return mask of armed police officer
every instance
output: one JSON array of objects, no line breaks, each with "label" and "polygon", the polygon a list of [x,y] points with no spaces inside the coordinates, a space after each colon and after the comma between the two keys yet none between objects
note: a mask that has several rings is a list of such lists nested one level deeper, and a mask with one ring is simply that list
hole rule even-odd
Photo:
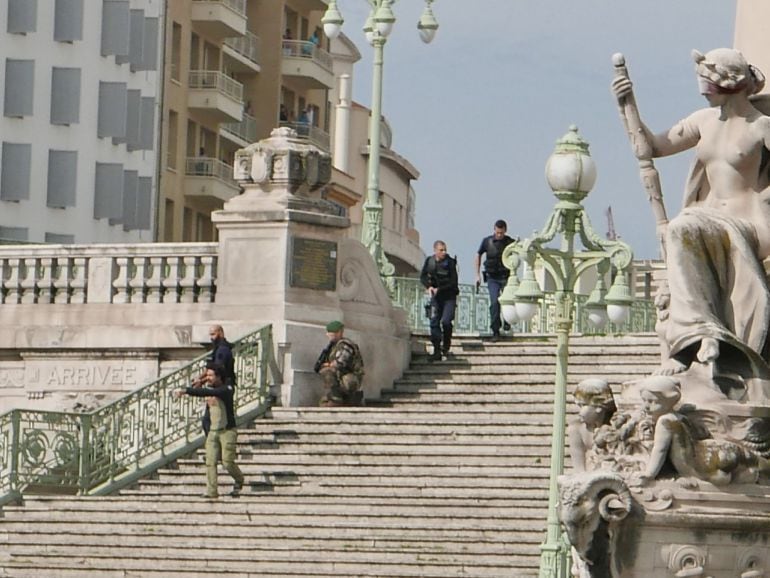
[{"label": "armed police officer", "polygon": [[[507,223],[501,219],[494,222],[493,234],[483,238],[475,257],[476,287],[480,285],[481,279],[480,272],[482,255],[486,254],[484,265],[484,279],[487,284],[490,300],[490,327],[492,334],[492,342],[500,339],[500,330],[503,325],[501,318],[501,308],[499,302],[499,295],[507,283],[510,272],[502,262],[502,254],[506,247],[515,241],[507,235]],[[505,322],[505,330],[510,328]]]},{"label": "armed police officer", "polygon": [[457,296],[459,293],[458,276],[456,260],[448,255],[446,243],[438,239],[433,245],[434,254],[426,259],[421,271],[420,280],[430,297],[430,336],[434,351],[429,360],[434,361],[440,361],[443,355],[448,356],[450,351]]},{"label": "armed police officer", "polygon": [[320,401],[321,406],[339,406],[362,405],[361,385],[364,375],[363,360],[358,345],[351,340],[344,337],[344,324],[339,321],[333,321],[326,325],[326,331],[329,341],[316,362],[314,369],[323,379],[325,392]]}]

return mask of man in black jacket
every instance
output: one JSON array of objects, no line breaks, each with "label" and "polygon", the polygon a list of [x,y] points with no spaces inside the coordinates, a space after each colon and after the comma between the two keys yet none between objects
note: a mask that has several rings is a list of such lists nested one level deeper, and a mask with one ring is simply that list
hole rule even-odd
[{"label": "man in black jacket", "polygon": [[207,435],[205,444],[206,456],[207,490],[204,496],[209,499],[218,499],[218,486],[217,463],[221,454],[222,464],[234,480],[233,490],[230,495],[234,497],[239,495],[244,483],[244,476],[236,462],[237,434],[233,399],[234,389],[233,385],[224,383],[225,371],[220,365],[206,370],[206,379],[207,385],[203,387],[189,387],[185,389],[176,390],[175,394],[178,398],[185,394],[194,397],[205,397],[207,402],[211,420],[210,429]]},{"label": "man in black jacket", "polygon": [[499,295],[507,283],[510,272],[502,261],[502,254],[506,247],[515,241],[507,235],[507,223],[501,219],[494,223],[493,234],[483,238],[475,258],[476,287],[480,285],[481,279],[480,272],[481,256],[486,254],[484,265],[484,278],[487,284],[490,300],[490,328],[492,332],[492,341],[497,341],[500,337],[500,329],[504,324],[508,330],[509,325],[501,320],[501,308],[499,302]]},{"label": "man in black jacket", "polygon": [[427,258],[422,268],[420,279],[430,298],[430,324],[431,340],[434,350],[429,359],[433,361],[440,361],[443,355],[448,356],[450,351],[456,303],[456,298],[459,293],[458,276],[456,260],[448,255],[446,244],[438,239],[433,245],[434,255]]}]

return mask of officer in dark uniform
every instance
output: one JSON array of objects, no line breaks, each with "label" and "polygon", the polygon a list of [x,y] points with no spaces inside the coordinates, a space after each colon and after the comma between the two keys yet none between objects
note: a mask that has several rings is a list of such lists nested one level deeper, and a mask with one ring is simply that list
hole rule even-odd
[{"label": "officer in dark uniform", "polygon": [[421,271],[420,279],[431,299],[430,304],[430,330],[431,340],[434,350],[429,359],[433,361],[440,361],[443,355],[448,356],[450,351],[457,296],[459,293],[458,276],[456,260],[448,255],[446,245],[442,240],[438,240],[433,244],[434,254],[426,259]]},{"label": "officer in dark uniform", "polygon": [[[500,339],[500,330],[503,323],[501,319],[501,308],[499,302],[499,295],[507,283],[510,272],[504,265],[502,261],[502,254],[506,247],[515,241],[507,235],[507,224],[503,219],[495,221],[493,233],[482,240],[475,259],[476,284],[478,288],[481,281],[480,271],[482,255],[486,254],[484,266],[484,278],[487,284],[490,298],[490,328],[492,332],[492,342]],[[505,322],[505,329],[511,328]]]}]

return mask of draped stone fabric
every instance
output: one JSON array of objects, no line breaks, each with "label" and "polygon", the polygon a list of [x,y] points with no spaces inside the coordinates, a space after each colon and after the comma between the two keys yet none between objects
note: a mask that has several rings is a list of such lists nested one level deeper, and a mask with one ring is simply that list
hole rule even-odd
[{"label": "draped stone fabric", "polygon": [[667,233],[667,268],[671,298],[666,335],[672,357],[681,357],[686,348],[706,337],[713,337],[721,342],[730,344],[745,352],[746,346],[767,361],[767,335],[770,322],[770,295],[764,269],[757,255],[757,237],[753,226],[746,221],[724,215],[713,209],[701,207],[690,207],[683,210],[669,225]]}]

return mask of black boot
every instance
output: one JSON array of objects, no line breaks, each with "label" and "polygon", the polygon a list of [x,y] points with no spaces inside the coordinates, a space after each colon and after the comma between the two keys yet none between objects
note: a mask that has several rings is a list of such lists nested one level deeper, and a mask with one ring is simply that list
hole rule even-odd
[{"label": "black boot", "polygon": [[437,344],[433,344],[433,353],[429,356],[428,361],[431,362],[437,361],[441,361],[442,357],[440,348],[439,344],[435,343]]},{"label": "black boot", "polygon": [[447,357],[450,355],[450,351],[452,338],[452,326],[445,326],[443,329],[443,334],[442,351],[445,357]]}]

